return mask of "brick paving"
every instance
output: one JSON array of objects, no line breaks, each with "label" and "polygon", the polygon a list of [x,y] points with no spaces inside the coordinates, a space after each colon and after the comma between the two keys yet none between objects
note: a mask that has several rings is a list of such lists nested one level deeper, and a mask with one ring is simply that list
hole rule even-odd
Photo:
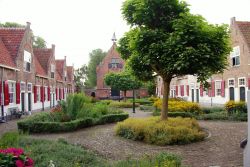
[{"label": "brick paving", "polygon": [[[114,128],[115,124],[102,125],[84,129],[69,133],[51,134],[41,134],[31,135],[35,138],[41,138],[55,140],[62,137],[72,144],[77,144],[94,151],[106,158],[112,160],[118,160],[130,158],[138,158],[146,154],[153,154],[164,151],[179,154],[183,159],[184,165],[188,165],[194,167],[206,167],[210,166],[233,167],[241,167],[243,163],[243,150],[239,147],[240,141],[247,135],[247,122],[241,122],[204,121],[198,121],[203,128],[210,130],[211,136],[204,141],[180,146],[156,146],[147,144],[140,142],[128,140],[117,136],[115,136]],[[6,124],[0,124],[0,133],[10,130],[16,130],[15,121],[11,121]],[[136,117],[146,117],[150,115],[150,113],[136,111],[136,114],[132,114],[130,109],[129,111],[131,116]]]}]

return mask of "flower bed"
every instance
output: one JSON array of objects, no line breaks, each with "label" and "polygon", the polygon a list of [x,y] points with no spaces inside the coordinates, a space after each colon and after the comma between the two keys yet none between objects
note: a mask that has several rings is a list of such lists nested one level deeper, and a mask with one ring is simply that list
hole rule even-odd
[{"label": "flower bed", "polygon": [[151,117],[149,118],[130,118],[124,121],[117,124],[116,129],[116,134],[125,138],[136,140],[143,141],[147,143],[159,145],[184,144],[203,140],[206,134],[203,132],[195,119],[187,118],[170,118],[165,121],[161,121],[159,117]]}]

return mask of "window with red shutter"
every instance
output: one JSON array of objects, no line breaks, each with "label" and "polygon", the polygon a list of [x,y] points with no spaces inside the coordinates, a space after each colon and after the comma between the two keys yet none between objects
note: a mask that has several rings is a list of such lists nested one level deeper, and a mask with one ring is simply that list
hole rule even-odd
[{"label": "window with red shutter", "polygon": [[221,96],[224,97],[225,97],[225,81],[224,79],[221,83]]},{"label": "window with red shutter", "polygon": [[40,98],[41,96],[40,101],[43,102],[44,102],[44,89],[41,85],[40,90]]},{"label": "window with red shutter", "polygon": [[56,100],[58,100],[58,88],[55,88],[56,92]]},{"label": "window with red shutter", "polygon": [[215,95],[215,83],[216,82],[212,81],[212,89],[211,92],[212,90],[211,95],[213,98]]},{"label": "window with red shutter", "polygon": [[37,103],[37,87],[35,86],[33,87],[34,91],[34,103]]},{"label": "window with red shutter", "polygon": [[189,95],[189,85],[186,85],[186,91],[188,97]]},{"label": "window with red shutter", "polygon": [[5,81],[4,84],[4,104],[5,106],[9,105],[9,90],[8,81]]},{"label": "window with red shutter", "polygon": [[17,82],[16,85],[16,104],[20,104],[20,83]]},{"label": "window with red shutter", "polygon": [[181,96],[184,96],[184,85],[181,85]]},{"label": "window with red shutter", "polygon": [[48,101],[50,101],[50,87],[48,87]]},{"label": "window with red shutter", "polygon": [[250,91],[250,78],[248,78],[248,88]]}]

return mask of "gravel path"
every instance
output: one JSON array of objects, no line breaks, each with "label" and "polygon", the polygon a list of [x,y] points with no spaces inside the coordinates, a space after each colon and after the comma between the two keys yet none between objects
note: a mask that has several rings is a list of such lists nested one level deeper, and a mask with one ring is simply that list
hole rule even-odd
[{"label": "gravel path", "polygon": [[[72,144],[77,144],[94,151],[108,159],[115,160],[130,158],[138,158],[146,154],[153,154],[164,151],[179,154],[183,159],[183,164],[195,167],[222,166],[220,167],[238,167],[242,166],[243,158],[243,150],[239,148],[240,141],[247,135],[247,123],[243,122],[232,122],[210,121],[199,121],[200,125],[210,131],[211,135],[209,138],[204,141],[186,145],[176,146],[157,146],[145,144],[141,142],[132,141],[115,136],[114,129],[115,124],[101,125],[69,133],[51,134],[47,134],[31,135],[35,138],[41,138],[55,140],[62,137]],[[128,110],[131,117],[146,117],[150,115],[150,113],[136,111],[136,114],[131,113],[131,110]]]},{"label": "gravel path", "polygon": [[[53,140],[57,140],[59,138],[63,138],[73,144],[79,144],[84,147],[94,151],[108,159],[115,160],[130,158],[138,158],[146,154],[153,154],[164,151],[179,154],[183,159],[183,164],[195,167],[206,167],[210,166],[233,167],[241,167],[243,160],[243,150],[239,146],[240,141],[247,135],[247,122],[233,122],[211,121],[199,121],[200,125],[210,131],[211,137],[201,142],[179,146],[157,146],[145,144],[141,142],[132,141],[115,136],[114,129],[115,124],[101,125],[92,127],[69,133],[31,135],[35,138],[41,138]],[[4,133],[10,131],[17,131],[16,119],[5,123],[0,124],[0,136]],[[130,113],[130,117],[147,117],[151,115],[150,113],[138,111],[134,114],[131,112],[131,108],[126,110]]]}]

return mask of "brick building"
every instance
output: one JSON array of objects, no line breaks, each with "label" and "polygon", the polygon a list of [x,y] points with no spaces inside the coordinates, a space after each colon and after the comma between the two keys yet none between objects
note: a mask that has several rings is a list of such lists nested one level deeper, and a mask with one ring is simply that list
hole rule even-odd
[{"label": "brick building", "polygon": [[[96,69],[97,77],[97,82],[96,97],[102,99],[112,98],[115,99],[124,96],[122,91],[121,91],[111,88],[105,84],[104,78],[107,73],[112,72],[119,72],[123,71],[125,63],[125,62],[121,57],[119,53],[117,52],[116,48],[117,46],[115,41],[116,41],[115,35],[112,40],[113,40],[113,44],[112,46],[105,57],[104,58],[102,62],[98,65]],[[136,90],[136,96],[144,97],[148,95],[148,93],[146,89],[140,88],[142,89]],[[126,96],[128,97],[132,97],[133,95],[132,91],[128,91]]]},{"label": "brick building", "polygon": [[[201,84],[197,82],[197,77],[189,75],[173,79],[171,83],[170,90],[170,97],[180,97],[185,99],[189,101],[197,102],[209,104],[223,104],[230,100],[239,101],[246,101],[247,96],[246,95],[247,89],[250,89],[250,22],[236,21],[235,16],[231,20],[230,29],[230,33],[233,50],[229,56],[228,54],[228,59],[229,65],[225,71],[221,74],[214,75],[207,81],[211,83],[211,87],[209,90],[205,90]],[[162,80],[159,76],[158,79],[157,88],[156,92],[159,97],[162,97]]]},{"label": "brick building", "polygon": [[[13,110],[27,112],[31,112],[35,110],[39,110],[56,106],[58,100],[55,95],[56,91],[59,87],[64,90],[65,93],[73,93],[74,89],[74,83],[72,78],[73,74],[73,67],[70,67],[69,73],[67,75],[66,79],[61,81],[62,85],[57,83],[56,79],[58,74],[57,73],[55,57],[55,47],[54,45],[50,48],[37,49],[33,48],[32,31],[30,28],[30,23],[27,23],[26,27],[22,28],[6,28],[0,27],[0,75],[1,79],[0,86],[0,94],[1,110],[0,117],[10,115]],[[60,99],[66,99],[65,95]]]}]

